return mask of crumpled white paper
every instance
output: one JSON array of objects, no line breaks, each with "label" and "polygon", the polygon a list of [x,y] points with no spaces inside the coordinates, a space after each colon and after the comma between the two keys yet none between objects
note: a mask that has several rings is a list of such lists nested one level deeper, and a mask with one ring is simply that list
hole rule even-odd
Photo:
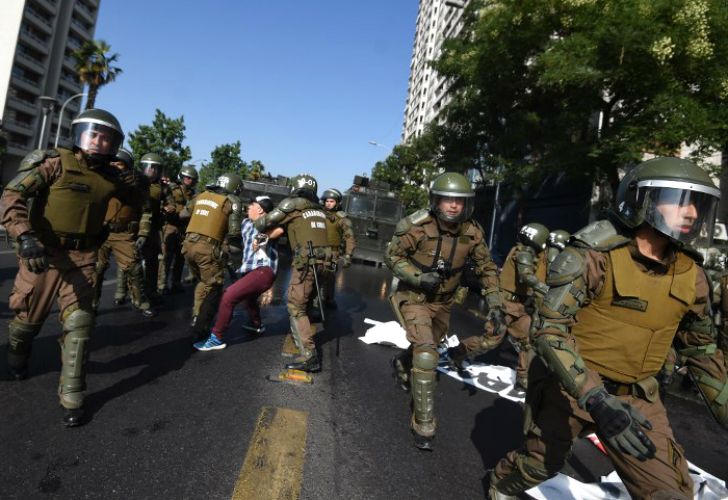
[{"label": "crumpled white paper", "polygon": [[397,321],[380,322],[369,318],[365,318],[363,323],[374,325],[366,331],[364,336],[359,337],[360,340],[368,344],[378,343],[376,344],[395,346],[404,349],[408,348],[410,344],[406,337],[406,332]]}]

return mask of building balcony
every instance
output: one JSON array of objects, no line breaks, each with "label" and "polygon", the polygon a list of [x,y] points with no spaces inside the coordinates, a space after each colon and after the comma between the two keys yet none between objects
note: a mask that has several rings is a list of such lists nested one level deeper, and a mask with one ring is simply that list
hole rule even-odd
[{"label": "building balcony", "polygon": [[10,95],[7,100],[7,104],[8,108],[9,108],[30,114],[34,114],[37,113],[37,108],[35,104],[31,102],[24,100],[14,96]]},{"label": "building balcony", "polygon": [[3,128],[9,132],[13,132],[24,135],[30,137],[34,136],[33,123],[29,123],[18,121],[13,118],[8,118],[10,119],[3,120]]},{"label": "building balcony", "polygon": [[95,23],[95,13],[85,4],[81,0],[76,0],[74,7],[75,7],[74,11],[82,18],[87,22],[92,25]]},{"label": "building balcony", "polygon": [[29,140],[24,143],[20,143],[12,140],[8,140],[7,147],[7,154],[15,156],[23,157],[28,153],[30,149],[29,144]]},{"label": "building balcony", "polygon": [[65,67],[71,71],[76,72],[75,65],[75,59],[71,57],[64,57],[63,59],[63,63],[64,67]]},{"label": "building balcony", "polygon": [[59,80],[59,84],[63,85],[66,89],[70,90],[73,94],[81,92],[81,84],[77,81],[73,79],[67,78],[62,76]]},{"label": "building balcony", "polygon": [[48,42],[29,32],[21,28],[20,33],[20,39],[24,42],[46,55],[49,53]]},{"label": "building balcony", "polygon": [[42,74],[46,72],[46,68],[42,61],[40,61],[33,57],[27,54],[17,50],[16,55],[16,62],[36,73]]},{"label": "building balcony", "polygon": [[24,14],[24,19],[31,24],[49,35],[53,34],[53,26],[52,21],[48,19],[39,14],[35,10],[26,7]]},{"label": "building balcony", "polygon": [[22,76],[12,75],[11,78],[11,83],[15,86],[19,88],[34,93],[32,94],[40,95],[40,88],[41,82],[31,80]]},{"label": "building balcony", "polygon": [[33,0],[33,2],[38,4],[44,7],[45,9],[54,14],[58,12],[57,11],[58,0]]},{"label": "building balcony", "polygon": [[86,25],[82,23],[78,20],[72,17],[71,19],[70,26],[71,30],[75,31],[81,38],[86,39],[91,39],[90,29]]}]

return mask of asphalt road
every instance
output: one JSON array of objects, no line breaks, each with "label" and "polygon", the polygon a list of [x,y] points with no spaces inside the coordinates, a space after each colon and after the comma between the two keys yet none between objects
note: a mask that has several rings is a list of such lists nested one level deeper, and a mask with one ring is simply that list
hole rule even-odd
[{"label": "asphalt road", "polygon": [[[484,498],[484,473],[506,452],[520,445],[521,406],[441,376],[436,397],[438,434],[432,454],[414,449],[408,427],[409,397],[393,384],[388,363],[396,351],[391,347],[365,344],[357,339],[367,328],[365,317],[385,321],[394,319],[384,299],[390,278],[387,270],[357,263],[339,276],[338,310],[330,313],[324,330],[318,337],[324,366],[311,385],[293,385],[270,382],[266,377],[277,374],[284,362],[279,353],[289,324],[283,298],[288,274],[282,271],[262,310],[267,332],[254,339],[240,331],[245,316],[235,317],[225,350],[201,353],[192,350],[188,327],[192,290],[168,297],[156,318],[146,320],[130,308],[112,304],[113,285],[106,285],[89,358],[87,403],[89,422],[81,428],[62,428],[56,392],[60,363],[57,340],[61,329],[54,309],[35,343],[29,378],[22,382],[0,381],[0,499],[164,498],[230,498],[240,485],[246,454],[266,444],[279,431],[260,416],[267,411],[290,409],[301,418],[303,433],[301,461],[300,499]],[[700,405],[689,399],[668,397],[667,405],[677,438],[685,447],[689,459],[718,477],[728,478],[728,462],[724,459],[728,436]],[[580,440],[565,472],[590,481],[612,470],[604,457],[590,444]],[[13,254],[0,251],[0,318],[4,326],[12,316],[6,304],[17,266]],[[452,331],[467,335],[479,332],[479,322],[462,308],[453,313]],[[513,362],[514,357],[507,347],[485,359],[501,363]],[[6,370],[4,331],[0,349],[0,374]],[[473,297],[466,307],[483,307]],[[340,355],[336,357],[336,336],[340,337]],[[296,488],[284,495],[295,499]],[[293,471],[284,481],[299,477]],[[262,489],[262,482],[247,486]]]}]

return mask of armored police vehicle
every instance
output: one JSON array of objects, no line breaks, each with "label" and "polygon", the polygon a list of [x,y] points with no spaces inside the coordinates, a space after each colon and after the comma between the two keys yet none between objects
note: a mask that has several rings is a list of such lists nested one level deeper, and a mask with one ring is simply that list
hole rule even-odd
[{"label": "armored police vehicle", "polygon": [[342,207],[351,221],[356,241],[356,247],[352,257],[358,260],[372,262],[379,265],[383,262],[383,254],[394,233],[395,226],[403,216],[403,206],[395,194],[389,190],[389,185],[385,182],[377,181],[361,176],[355,176],[353,184],[350,189],[346,190],[343,197]]}]

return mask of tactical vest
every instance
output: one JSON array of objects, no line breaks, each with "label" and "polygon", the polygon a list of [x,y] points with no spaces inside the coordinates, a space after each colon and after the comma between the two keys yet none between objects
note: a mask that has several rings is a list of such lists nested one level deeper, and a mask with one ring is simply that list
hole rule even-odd
[{"label": "tactical vest", "polygon": [[93,241],[101,234],[108,203],[116,188],[113,183],[78,160],[72,151],[59,148],[62,174],[50,187],[46,195],[40,197],[34,202],[30,217],[31,225],[43,243],[53,246],[65,247],[59,238],[75,239],[80,241],[74,248],[83,249],[93,246]]},{"label": "tactical vest", "polygon": [[329,238],[329,226],[333,225],[323,208],[317,205],[312,205],[309,207],[298,210],[298,216],[291,219],[286,228],[291,248],[296,255],[308,255],[308,241],[311,241],[313,248],[325,247],[326,248],[330,247]]},{"label": "tactical vest", "polygon": [[158,229],[161,227],[162,218],[161,211],[163,188],[162,184],[158,181],[154,182],[150,182],[149,189],[150,206],[152,214],[151,222],[153,228]]},{"label": "tactical vest", "polygon": [[325,211],[328,217],[331,219],[332,223],[327,225],[328,239],[329,244],[333,250],[338,251],[341,245],[342,241],[342,230],[338,223],[339,221],[339,216],[337,212],[333,211]]},{"label": "tactical vest", "polygon": [[139,207],[129,204],[125,204],[115,197],[112,197],[109,202],[106,214],[105,221],[110,225],[112,232],[120,232],[126,230],[120,228],[126,228],[132,222],[138,221],[140,217],[140,211]]},{"label": "tactical vest", "polygon": [[[520,251],[528,251],[518,243],[510,251],[506,258],[503,266],[499,275],[500,288],[509,294],[518,296],[521,300],[533,294],[533,290],[524,283],[520,282],[517,269],[516,258],[516,253]],[[541,252],[535,256],[535,266],[534,273],[538,280],[542,283],[546,281],[547,267],[546,256],[546,252]]]},{"label": "tactical vest", "polygon": [[696,299],[696,289],[695,284],[697,268],[693,259],[679,251],[677,259],[665,275],[650,275],[640,269],[633,259],[627,246],[621,246],[608,252],[609,261],[602,293],[577,313],[576,322],[571,331],[576,338],[580,352],[587,366],[608,378],[621,383],[630,384],[658,373],[664,362],[680,322]]},{"label": "tactical vest", "polygon": [[228,231],[228,215],[223,212],[223,208],[227,199],[227,195],[215,193],[210,191],[204,191],[195,199],[190,220],[187,229],[186,233],[195,233],[210,237],[219,242],[223,241]]},{"label": "tactical vest", "polygon": [[441,294],[454,292],[460,284],[460,277],[465,265],[467,257],[475,244],[476,226],[467,221],[460,224],[458,232],[455,236],[446,231],[440,231],[436,219],[430,218],[420,226],[424,231],[427,238],[419,244],[409,260],[423,272],[442,272],[445,277],[440,289]]}]

